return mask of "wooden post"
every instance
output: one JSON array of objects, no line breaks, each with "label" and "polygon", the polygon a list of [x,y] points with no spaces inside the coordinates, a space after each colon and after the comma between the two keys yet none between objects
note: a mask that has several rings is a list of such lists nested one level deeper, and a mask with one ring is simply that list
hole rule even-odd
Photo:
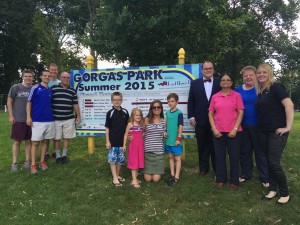
[{"label": "wooden post", "polygon": [[[185,50],[182,48],[180,48],[178,52],[178,64],[181,65],[185,64]],[[185,141],[183,138],[182,141],[183,152],[181,156],[181,159],[184,160],[185,160]]]},{"label": "wooden post", "polygon": [[[89,136],[88,139],[88,152],[91,156],[92,155],[95,153],[95,137],[91,136]],[[94,67],[94,57],[92,55],[88,55],[86,58],[86,63],[87,69],[93,69]]]}]

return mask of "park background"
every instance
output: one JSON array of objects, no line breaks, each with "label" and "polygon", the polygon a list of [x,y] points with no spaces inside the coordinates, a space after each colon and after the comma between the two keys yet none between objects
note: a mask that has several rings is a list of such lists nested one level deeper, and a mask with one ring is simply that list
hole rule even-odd
[{"label": "park background", "polygon": [[[0,0],[0,109],[4,109],[8,91],[11,85],[20,81],[20,71],[25,68],[33,68],[36,74],[51,63],[56,63],[61,71],[86,68],[85,57],[90,53],[94,58],[94,67],[99,62],[107,61],[119,66],[134,66],[173,65],[178,63],[178,50],[183,47],[186,52],[186,63],[200,63],[206,59],[214,60],[217,72],[228,71],[233,75],[237,84],[241,82],[240,70],[243,66],[251,64],[255,66],[264,62],[270,62],[276,69],[276,79],[285,85],[296,107],[300,108],[300,37],[295,25],[299,24],[300,8],[299,0],[279,0],[275,1],[261,0],[158,0],[148,1],[126,0]],[[178,186],[166,187],[163,181],[157,184],[142,184],[142,189],[134,190],[129,186],[130,170],[124,169],[123,174],[127,179],[126,185],[118,189],[112,186],[106,151],[103,138],[95,138],[96,150],[92,156],[87,152],[87,137],[78,137],[71,142],[70,151],[71,163],[65,166],[57,166],[53,159],[49,162],[49,170],[32,177],[29,172],[22,170],[14,175],[10,173],[11,155],[10,127],[7,113],[0,112],[0,224],[247,224],[298,224],[300,211],[299,188],[299,155],[300,115],[296,113],[294,125],[282,161],[287,174],[292,200],[289,204],[283,207],[275,206],[274,201],[264,202],[259,199],[266,190],[261,186],[256,173],[253,178],[234,192],[227,186],[222,189],[215,189],[213,173],[203,178],[198,177],[196,143],[194,139],[186,140],[186,158],[183,166],[182,179]],[[20,166],[24,157],[23,148],[19,158]]]},{"label": "park background", "polygon": [[[0,209],[0,224],[10,225],[71,224],[100,224],[127,224],[196,224],[203,225],[230,224],[260,224],[264,225],[275,224],[290,225],[299,224],[300,202],[300,184],[299,177],[300,169],[299,165],[300,155],[299,149],[300,143],[300,112],[296,113],[295,120],[287,145],[283,154],[282,163],[287,176],[291,199],[287,205],[277,205],[274,201],[262,201],[261,197],[269,191],[261,185],[256,169],[252,179],[239,186],[238,191],[232,191],[227,183],[222,189],[215,187],[213,172],[204,177],[199,176],[198,169],[198,157],[195,139],[186,139],[186,157],[183,163],[180,183],[170,187],[163,182],[169,175],[168,159],[166,155],[166,173],[158,184],[142,182],[140,189],[134,189],[130,184],[131,171],[123,167],[121,174],[127,180],[122,187],[115,188],[112,182],[110,168],[107,162],[107,154],[104,137],[95,137],[96,150],[93,156],[87,152],[87,137],[77,137],[71,141],[69,148],[70,163],[62,166],[55,163],[55,159],[51,158],[48,162],[49,169],[44,172],[40,171],[34,176],[27,170],[22,169],[17,173],[10,173],[11,155],[10,126],[7,113],[0,112]],[[22,147],[18,162],[21,168],[24,158],[24,145]]]},{"label": "park background", "polygon": [[122,66],[134,67],[160,65],[173,65],[178,63],[178,50],[183,47],[186,52],[186,64],[200,63],[206,59],[214,60],[217,73],[224,71],[230,72],[234,77],[237,84],[242,81],[239,72],[243,66],[251,64],[255,66],[266,61],[272,63],[276,69],[277,80],[284,84],[297,108],[300,108],[300,81],[299,77],[300,59],[300,37],[299,28],[300,4],[299,0],[278,0],[274,1],[264,0],[163,0],[142,1],[134,0],[0,0],[0,79],[0,108],[5,105],[7,93],[11,85],[20,80],[20,70],[24,68],[33,68],[36,72],[36,81],[38,81],[38,72],[51,63],[57,63],[60,72],[86,68],[85,59],[87,53],[94,57],[94,67],[98,68],[97,63],[107,61]]}]

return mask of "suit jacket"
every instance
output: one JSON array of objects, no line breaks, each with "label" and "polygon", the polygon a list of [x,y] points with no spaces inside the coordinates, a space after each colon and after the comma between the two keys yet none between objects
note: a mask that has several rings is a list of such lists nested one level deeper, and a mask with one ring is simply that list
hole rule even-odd
[{"label": "suit jacket", "polygon": [[212,96],[221,90],[219,79],[215,76],[213,80],[212,92],[209,101],[207,98],[204,85],[203,78],[201,77],[191,82],[188,100],[188,118],[194,117],[196,121],[196,124],[201,126],[205,125],[209,123],[208,116],[208,110]]}]

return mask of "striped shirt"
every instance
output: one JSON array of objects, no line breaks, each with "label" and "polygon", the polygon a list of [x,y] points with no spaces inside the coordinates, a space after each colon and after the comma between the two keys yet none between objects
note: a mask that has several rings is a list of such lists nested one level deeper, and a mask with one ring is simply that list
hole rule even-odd
[{"label": "striped shirt", "polygon": [[68,87],[69,88],[64,88],[59,84],[60,85],[55,85],[51,87],[52,93],[52,108],[55,121],[56,120],[66,120],[71,119],[75,117],[73,113],[74,104],[75,105],[79,104],[78,103],[76,91],[72,88]]},{"label": "striped shirt", "polygon": [[163,154],[164,152],[164,143],[163,136],[165,129],[164,119],[160,119],[162,120],[158,123],[148,123],[146,126],[145,132],[144,149],[145,152],[157,154]]}]

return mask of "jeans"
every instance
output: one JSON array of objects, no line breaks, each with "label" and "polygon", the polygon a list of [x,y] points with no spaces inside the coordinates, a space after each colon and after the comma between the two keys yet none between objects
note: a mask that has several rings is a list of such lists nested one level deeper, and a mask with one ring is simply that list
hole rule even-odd
[{"label": "jeans", "polygon": [[279,192],[282,197],[285,197],[289,195],[288,187],[287,182],[286,176],[282,168],[280,160],[281,160],[282,154],[286,145],[289,133],[286,133],[282,135],[278,135],[274,132],[261,132],[261,134],[262,144],[267,157],[270,186],[270,191],[275,191],[276,193],[279,188]]}]

